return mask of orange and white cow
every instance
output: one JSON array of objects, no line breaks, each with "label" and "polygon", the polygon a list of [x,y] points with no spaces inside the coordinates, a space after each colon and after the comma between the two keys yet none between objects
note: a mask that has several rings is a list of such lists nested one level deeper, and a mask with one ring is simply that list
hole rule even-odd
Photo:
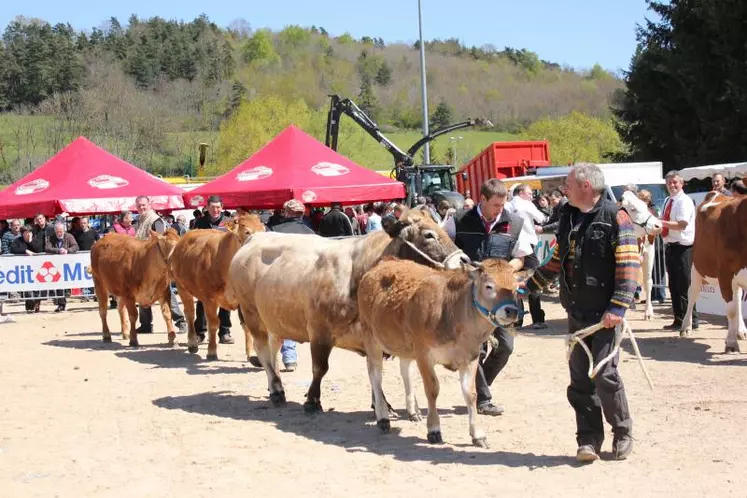
[{"label": "orange and white cow", "polygon": [[743,289],[747,288],[747,252],[744,245],[747,240],[747,198],[726,196],[717,192],[710,192],[697,208],[695,223],[695,236],[693,250],[693,264],[691,272],[691,283],[688,295],[689,302],[680,333],[680,337],[689,337],[692,331],[692,318],[693,308],[698,298],[704,278],[713,285],[717,283],[726,304],[726,311],[728,322],[728,330],[725,347],[726,352],[739,352],[738,338],[744,340],[747,330],[743,318],[741,306]]}]

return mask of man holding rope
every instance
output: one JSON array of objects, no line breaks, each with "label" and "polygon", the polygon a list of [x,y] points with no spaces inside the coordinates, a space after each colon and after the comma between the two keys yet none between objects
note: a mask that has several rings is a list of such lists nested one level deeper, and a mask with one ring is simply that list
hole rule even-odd
[{"label": "man holding rope", "polygon": [[[605,182],[602,171],[594,164],[578,164],[567,177],[568,203],[561,209],[555,250],[550,262],[537,270],[526,285],[526,291],[536,293],[549,287],[555,277],[560,276],[560,300],[568,315],[569,334],[601,322],[604,327],[583,340],[591,352],[595,365],[611,353],[615,342],[615,327],[623,322],[624,313],[632,303],[637,284],[636,276],[640,264],[633,224],[628,214],[613,202],[603,197]],[[627,458],[632,450],[632,422],[623,383],[617,368],[619,357],[618,353],[601,368],[593,380],[589,376],[589,358],[583,347],[575,347],[569,359],[570,384],[567,390],[568,399],[576,413],[578,449],[576,459],[583,462],[592,462],[598,459],[604,437],[603,413],[614,434],[612,449],[614,458],[619,461]]]}]

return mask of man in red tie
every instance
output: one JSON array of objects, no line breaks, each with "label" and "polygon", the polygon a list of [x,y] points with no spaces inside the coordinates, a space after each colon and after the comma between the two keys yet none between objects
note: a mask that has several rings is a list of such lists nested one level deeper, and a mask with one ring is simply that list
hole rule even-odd
[{"label": "man in red tie", "polygon": [[[504,259],[517,270],[523,268],[525,256],[533,254],[532,248],[522,228],[523,222],[522,218],[508,212],[505,208],[508,197],[508,192],[503,182],[497,179],[490,179],[481,186],[479,203],[471,209],[462,211],[446,221],[443,228],[472,261],[480,261],[490,258]],[[506,329],[499,327],[492,333],[497,343],[487,355],[487,345],[483,345],[476,378],[477,402],[477,409],[480,414],[496,416],[504,413],[504,408],[493,403],[489,387],[505,366],[513,350],[513,338]]]},{"label": "man in red tie", "polygon": [[[662,220],[663,229],[661,235],[665,244],[665,262],[668,275],[674,318],[673,323],[664,327],[668,330],[680,330],[688,305],[688,291],[691,283],[692,247],[694,241],[695,205],[691,198],[683,192],[683,181],[676,171],[671,171],[665,176],[666,186],[670,194],[665,202]],[[693,308],[693,328],[697,330],[699,323],[697,310]]]}]

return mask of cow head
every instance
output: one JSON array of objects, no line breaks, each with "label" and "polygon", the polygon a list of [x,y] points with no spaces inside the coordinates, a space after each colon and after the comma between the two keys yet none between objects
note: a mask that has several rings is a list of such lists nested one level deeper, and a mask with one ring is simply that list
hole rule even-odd
[{"label": "cow head", "polygon": [[157,249],[164,262],[168,265],[170,264],[170,260],[176,245],[179,242],[180,238],[177,232],[173,229],[169,227],[162,235],[154,231],[150,231],[150,240],[154,242]]},{"label": "cow head", "polygon": [[479,264],[473,263],[467,265],[473,287],[473,306],[487,319],[495,326],[507,327],[515,323],[520,317],[520,310],[516,300],[518,286],[527,279],[528,273],[524,271],[517,272],[507,261],[496,259],[488,259]]},{"label": "cow head", "polygon": [[233,220],[226,223],[226,228],[231,232],[237,235],[242,243],[253,234],[257,232],[265,231],[266,229],[265,225],[264,225],[257,214],[244,213],[239,215]]},{"label": "cow head", "polygon": [[403,212],[398,220],[389,219],[382,223],[386,232],[399,243],[396,256],[401,259],[408,259],[428,265],[450,269],[457,269],[464,263],[471,261],[454,243],[446,232],[435,222],[427,211],[418,209]]},{"label": "cow head", "polygon": [[[633,222],[638,227],[635,232],[643,231],[648,235],[653,235],[659,233],[662,228],[661,221],[650,212],[648,207],[645,202],[636,196],[636,194],[630,191],[625,191],[622,196],[621,206],[627,211]],[[644,234],[638,234],[641,236]]]}]

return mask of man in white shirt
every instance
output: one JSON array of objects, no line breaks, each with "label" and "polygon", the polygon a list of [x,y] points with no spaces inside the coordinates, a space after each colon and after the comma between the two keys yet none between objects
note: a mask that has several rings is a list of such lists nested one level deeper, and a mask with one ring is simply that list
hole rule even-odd
[{"label": "man in white shirt", "polygon": [[[674,170],[665,175],[666,186],[670,196],[665,200],[662,219],[663,230],[661,234],[665,244],[665,262],[669,280],[669,286],[673,309],[674,319],[673,323],[663,328],[670,330],[680,330],[688,305],[688,291],[691,284],[692,250],[695,231],[695,205],[691,198],[683,192],[684,181]],[[699,323],[697,310],[693,308],[693,328],[697,330]]]},{"label": "man in white shirt", "polygon": [[[539,267],[539,261],[535,254],[535,248],[538,243],[537,229],[535,227],[535,223],[539,226],[547,222],[548,218],[544,213],[540,212],[536,205],[532,201],[532,191],[528,184],[519,184],[514,189],[514,196],[511,201],[506,206],[506,210],[522,218],[523,222],[522,227],[522,233],[530,245],[532,250],[531,254],[527,255],[524,260],[524,269],[533,270]],[[529,303],[530,312],[532,319],[532,328],[537,329],[542,329],[547,328],[545,321],[545,314],[541,307],[540,298],[540,293],[530,295],[528,299]]]}]

